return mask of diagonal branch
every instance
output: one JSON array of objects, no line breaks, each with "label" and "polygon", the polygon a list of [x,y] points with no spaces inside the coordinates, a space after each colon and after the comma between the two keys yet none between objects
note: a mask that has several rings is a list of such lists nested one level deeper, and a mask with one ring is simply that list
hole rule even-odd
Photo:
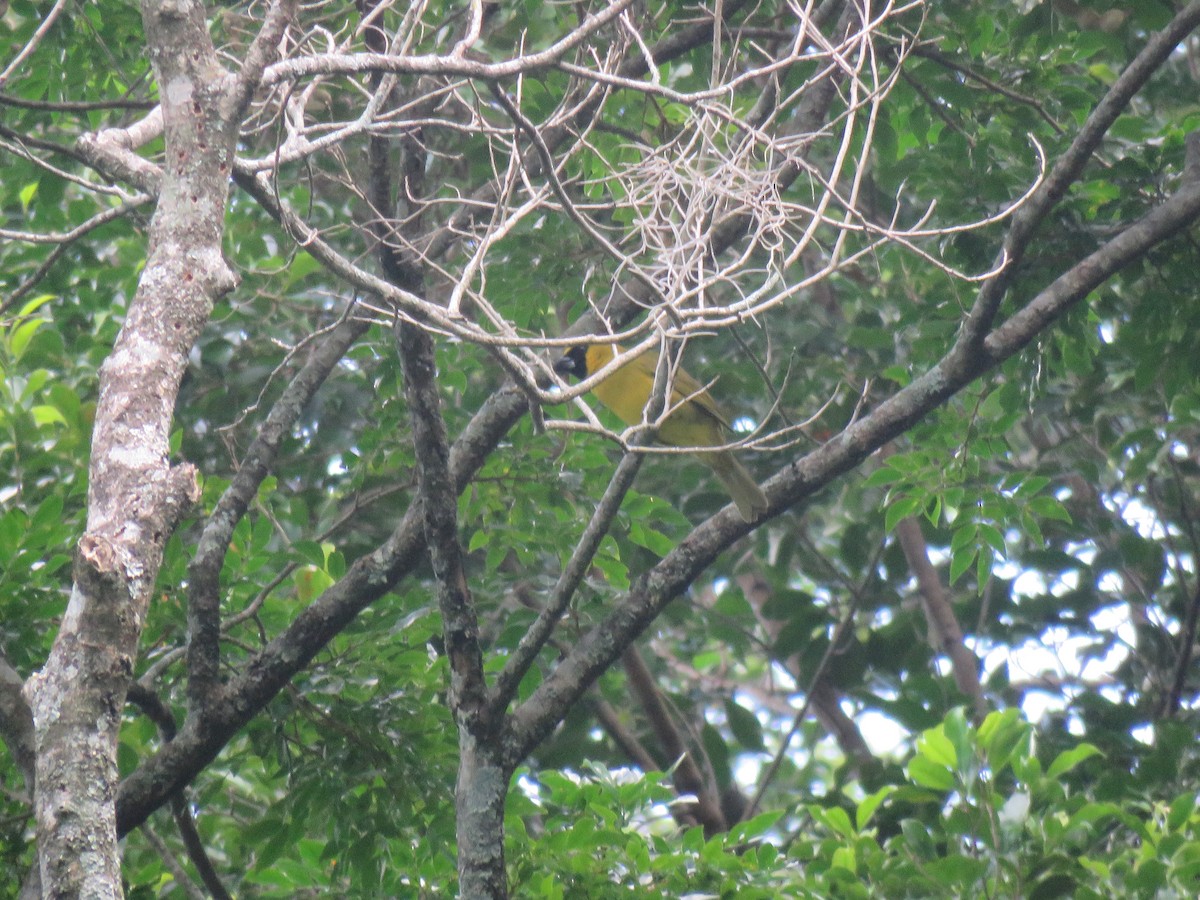
[{"label": "diagonal branch", "polygon": [[240,121],[254,93],[261,85],[266,67],[278,58],[280,45],[288,29],[295,19],[298,7],[298,0],[272,0],[264,16],[263,23],[247,50],[241,66],[223,98],[221,113],[228,122]]},{"label": "diagonal branch", "polygon": [[896,533],[910,569],[916,577],[924,611],[935,650],[943,652],[949,657],[955,681],[960,691],[971,699],[977,717],[981,718],[987,713],[987,705],[979,679],[979,662],[964,642],[963,633],[946,592],[928,555],[928,549],[918,520],[913,517],[906,517],[896,524]]},{"label": "diagonal branch", "polygon": [[606,490],[554,587],[546,604],[509,657],[497,679],[488,701],[489,706],[496,715],[506,709],[521,681],[546,643],[586,573],[639,469],[644,456],[634,451],[623,456]]},{"label": "diagonal branch", "polygon": [[[1017,353],[1110,276],[1160,243],[1200,220],[1200,183],[1188,182],[1167,201],[1067,271],[985,339],[981,352],[971,352],[962,338],[939,363],[837,435],[769,480],[763,487],[770,502],[768,519],[809,497],[834,478],[854,468],[868,456],[911,427],[983,373]],[[639,578],[623,603],[582,638],[556,670],[512,713],[511,740],[515,759],[521,759],[543,739],[578,698],[667,605],[682,593],[714,559],[752,528],[727,508],[699,526],[656,566]]]},{"label": "diagonal branch", "polygon": [[264,479],[271,471],[282,443],[291,432],[302,411],[350,347],[366,329],[366,323],[349,317],[326,336],[276,402],[247,451],[236,474],[211,513],[197,542],[195,554],[188,568],[188,684],[189,716],[212,698],[218,683],[220,618],[220,574],[233,531],[255,497]]},{"label": "diagonal branch", "polygon": [[1152,36],[1130,64],[1124,70],[1088,117],[1069,147],[1058,160],[1044,181],[1015,216],[996,263],[1002,269],[982,287],[962,329],[966,348],[975,349],[982,344],[1037,228],[1074,182],[1108,130],[1136,94],[1186,36],[1200,24],[1200,2],[1193,2],[1177,14],[1166,28]]}]

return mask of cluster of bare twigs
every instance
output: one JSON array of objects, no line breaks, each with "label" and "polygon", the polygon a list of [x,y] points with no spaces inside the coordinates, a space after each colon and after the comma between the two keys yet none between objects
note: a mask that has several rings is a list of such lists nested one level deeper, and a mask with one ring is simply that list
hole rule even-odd
[{"label": "cluster of bare twigs", "polygon": [[[215,58],[197,70],[178,29],[181,4],[146,9],[162,54],[163,109],[134,94],[119,101],[133,119],[98,131],[0,128],[0,152],[22,157],[94,202],[97,211],[70,231],[5,230],[0,238],[51,247],[48,257],[3,301],[8,309],[31,291],[71,244],[158,196],[199,239],[177,254],[165,253],[161,220],[140,292],[155,313],[187,311],[188,330],[143,328],[164,350],[115,350],[105,378],[124,365],[119,393],[102,393],[94,452],[111,470],[92,481],[94,515],[82,547],[77,593],[103,601],[114,593],[112,571],[130,572],[127,595],[148,604],[165,539],[197,492],[193,471],[170,464],[167,440],[183,368],[214,304],[235,282],[220,252],[228,177],[269,215],[379,322],[400,321],[420,471],[418,496],[391,536],[275,635],[227,682],[220,675],[222,631],[255,614],[276,580],[241,613],[222,621],[220,578],[224,553],[308,400],[367,325],[361,316],[331,328],[269,415],[205,526],[188,579],[188,723],[165,753],[146,761],[121,787],[118,827],[135,825],[190,777],[351,619],[430,554],[445,602],[471,640],[474,685],[459,710],[506,723],[511,741],[493,751],[508,770],[542,740],[617,656],[751,524],[725,517],[692,533],[624,593],[600,624],[580,636],[532,695],[515,703],[517,688],[553,634],[633,478],[638,459],[627,455],[534,625],[487,689],[472,608],[463,599],[455,496],[529,407],[576,398],[609,372],[568,387],[555,379],[543,351],[589,341],[624,343],[610,369],[649,349],[660,348],[660,401],[689,339],[790,312],[813,286],[885,245],[904,246],[951,277],[981,283],[954,342],[937,362],[764,484],[772,516],[788,510],[892,441],[976,378],[1015,354],[1114,272],[1196,221],[1200,204],[1193,159],[1180,191],[999,320],[1012,269],[1129,100],[1200,20],[1195,3],[1152,40],[1114,84],[1043,180],[982,221],[934,227],[932,211],[897,195],[886,210],[863,200],[876,122],[920,31],[899,28],[922,4],[900,0],[782,4],[752,27],[734,24],[751,3],[728,0],[663,35],[634,0],[579,5],[575,25],[549,39],[522,32],[502,38],[502,5],[475,0],[449,18],[430,2],[370,4],[361,19],[333,0],[319,0],[296,15],[295,4],[278,1],[221,18],[222,50],[212,55],[205,10],[191,6],[190,40]],[[488,284],[518,234],[541,227],[572,228],[596,270],[590,312],[560,337],[532,332]],[[430,332],[488,347],[522,390],[499,388],[450,446],[441,423]],[[1011,219],[993,266],[983,273],[956,272],[930,250],[940,237]],[[920,585],[930,624],[968,695],[981,696],[974,661],[933,578]],[[772,409],[741,444],[775,450],[793,446],[803,425],[775,423]],[[899,531],[911,569],[935,576],[915,521]],[[63,1],[0,74],[0,88],[35,55]],[[46,667],[67,688],[94,691],[95,680],[77,676],[68,648]],[[203,177],[145,149],[165,133],[179,154],[202,158]],[[0,103],[68,115],[110,108],[109,104],[38,104],[0,94]],[[409,263],[421,278],[383,278],[365,258]],[[171,94],[171,78],[213,82],[190,104]],[[703,44],[710,70],[698,79],[681,59]],[[820,671],[806,692],[816,708],[835,718],[837,699],[820,700]],[[151,511],[142,528],[113,528],[129,506]],[[291,205],[300,179],[314,187],[310,209]],[[203,120],[220,151],[189,129],[189,113]],[[132,614],[121,632],[135,648],[143,618]],[[586,423],[547,423],[609,433],[584,405]],[[762,368],[766,388],[778,398],[778,366]],[[99,618],[116,604],[72,601]],[[1190,635],[1170,702],[1178,706]],[[103,704],[114,739],[120,723],[105,695]],[[83,619],[74,612],[63,625],[69,638]],[[135,401],[150,410],[139,418],[124,415]],[[161,372],[138,366],[146,359],[165,361]],[[137,563],[113,567],[118,550]],[[637,429],[614,437],[629,446]],[[143,676],[154,680],[172,657]]]},{"label": "cluster of bare twigs", "polygon": [[[835,41],[821,25],[827,10],[793,1],[770,29],[726,32],[701,88],[687,66],[672,68],[678,34],[655,46],[632,0],[598,5],[573,28],[540,50],[525,46],[497,62],[485,36],[497,6],[475,0],[455,24],[436,20],[429,4],[382,3],[357,22],[331,3],[315,3],[285,35],[279,61],[267,67],[243,129],[234,176],[308,250],[384,321],[399,315],[435,332],[488,346],[536,405],[572,399],[594,386],[594,379],[572,387],[555,382],[543,356],[545,349],[591,340],[622,340],[634,353],[748,322],[798,302],[808,288],[886,243],[901,243],[940,266],[928,245],[947,230],[925,227],[930,210],[909,227],[897,225],[904,199],[897,197],[890,221],[880,221],[859,202],[876,118],[915,39],[893,35],[892,22],[920,4],[894,1],[863,7],[861,17]],[[361,203],[360,141],[373,135],[405,141],[448,171],[486,158],[492,173],[468,194],[448,186],[373,212],[399,250],[427,273],[424,296],[389,283],[356,258],[338,229],[290,206],[278,186],[302,176],[330,180]],[[565,338],[527,332],[488,293],[488,269],[514,232],[543,217],[569,222],[601,258],[609,283],[590,298],[596,315],[590,327]],[[101,195],[119,190],[120,207],[107,207],[68,233],[3,232],[4,238],[56,245],[47,263],[10,296],[8,306],[29,292],[66,246],[155,196],[161,165],[138,151],[163,132],[157,107],[130,125],[84,136],[70,152],[122,188],[74,176],[77,189]],[[569,80],[555,108],[534,116],[528,96],[537,79],[551,74]],[[622,130],[622,108],[653,105],[661,133]],[[238,66],[250,29],[231,14],[224,19],[229,66]],[[832,84],[841,95],[834,115],[814,119],[804,114],[813,93]],[[788,445],[792,429],[774,430],[765,425],[746,442],[762,447]],[[0,149],[22,153],[54,172],[47,149],[9,142]],[[362,51],[364,36],[373,28],[386,35],[384,52]],[[802,64],[808,75],[797,84],[791,74]],[[368,86],[361,73],[384,73]],[[653,311],[627,326],[641,308]],[[988,221],[1013,213],[1020,201]],[[591,415],[587,428],[604,431]]]}]

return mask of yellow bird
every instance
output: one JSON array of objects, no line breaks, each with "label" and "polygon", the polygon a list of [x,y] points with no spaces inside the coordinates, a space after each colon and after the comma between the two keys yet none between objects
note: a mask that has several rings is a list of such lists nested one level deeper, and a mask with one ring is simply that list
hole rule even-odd
[{"label": "yellow bird", "polygon": [[[669,406],[674,408],[657,429],[657,441],[669,446],[686,447],[720,446],[727,443],[726,435],[732,432],[728,418],[700,383],[679,367],[671,387]],[[653,387],[658,356],[655,351],[648,351],[620,367],[595,386],[593,393],[601,402],[627,424],[638,425],[656,416],[644,416]],[[694,455],[714,472],[732,499],[744,521],[753,522],[768,510],[768,501],[750,474],[728,449],[708,452],[699,450]],[[572,347],[554,366],[558,373],[582,379],[595,373],[622,352],[618,345],[593,344]]]}]

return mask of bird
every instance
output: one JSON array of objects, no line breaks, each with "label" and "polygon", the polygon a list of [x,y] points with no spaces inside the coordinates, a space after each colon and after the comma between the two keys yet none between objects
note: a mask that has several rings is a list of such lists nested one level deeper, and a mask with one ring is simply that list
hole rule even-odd
[{"label": "bird", "polygon": [[[687,447],[721,446],[727,443],[726,436],[732,432],[728,417],[698,381],[679,366],[675,373],[670,393],[670,413],[657,427],[656,439],[666,446]],[[658,351],[649,350],[618,368],[595,386],[593,392],[599,401],[628,425],[638,425],[647,420],[645,409],[652,392],[658,360]],[[744,521],[753,523],[770,508],[767,499],[751,475],[728,449],[709,451],[697,450],[693,455],[712,470],[733,501]],[[573,345],[554,365],[556,373],[582,380],[598,371],[623,351],[618,344]]]}]

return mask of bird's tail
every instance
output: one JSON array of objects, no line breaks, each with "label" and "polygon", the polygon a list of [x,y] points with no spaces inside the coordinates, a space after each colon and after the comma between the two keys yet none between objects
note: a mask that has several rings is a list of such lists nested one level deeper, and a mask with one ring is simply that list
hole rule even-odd
[{"label": "bird's tail", "polygon": [[714,472],[732,499],[743,519],[748,522],[754,522],[767,511],[769,504],[764,494],[748,471],[729,451],[714,452],[697,454]]}]

